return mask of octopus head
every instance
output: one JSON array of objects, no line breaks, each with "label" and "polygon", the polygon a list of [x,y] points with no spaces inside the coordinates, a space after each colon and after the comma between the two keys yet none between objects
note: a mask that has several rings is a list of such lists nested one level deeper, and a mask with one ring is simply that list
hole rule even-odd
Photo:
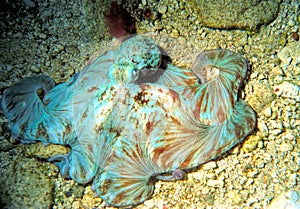
[{"label": "octopus head", "polygon": [[136,70],[138,70],[140,76],[148,76],[158,70],[160,66],[162,58],[162,54],[160,49],[152,39],[146,36],[136,35],[124,41],[120,47],[116,51],[115,63],[122,63],[125,65],[135,66]]},{"label": "octopus head", "polygon": [[137,80],[139,75],[138,73],[138,69],[135,68],[137,67],[131,64],[123,63],[114,63],[110,68],[108,72],[108,76],[110,80],[110,84],[114,85],[115,84],[124,84],[133,83]]}]

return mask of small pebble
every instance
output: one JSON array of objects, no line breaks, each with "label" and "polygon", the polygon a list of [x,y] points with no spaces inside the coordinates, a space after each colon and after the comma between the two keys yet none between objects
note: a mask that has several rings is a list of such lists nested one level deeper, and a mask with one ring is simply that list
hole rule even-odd
[{"label": "small pebble", "polygon": [[262,134],[262,136],[268,136],[269,132],[268,128],[265,122],[263,121],[259,121],[258,124],[258,128],[259,130]]},{"label": "small pebble", "polygon": [[224,185],[224,181],[222,180],[214,180],[210,179],[207,181],[207,185],[211,187],[218,188],[222,188]]},{"label": "small pebble", "polygon": [[170,37],[179,37],[179,31],[177,29],[173,29],[170,35],[172,36]]},{"label": "small pebble", "polygon": [[213,169],[217,167],[217,165],[215,161],[210,161],[212,162],[209,162],[205,164],[202,166],[203,170],[209,170]]},{"label": "small pebble", "polygon": [[251,74],[250,77],[252,79],[253,79],[257,78],[258,74],[258,72],[255,72]]},{"label": "small pebble", "polygon": [[291,19],[288,21],[288,25],[291,26],[291,27],[295,25],[295,21]]},{"label": "small pebble", "polygon": [[288,143],[284,143],[280,145],[280,151],[284,152],[288,151],[292,151],[293,149],[293,145]]},{"label": "small pebble", "polygon": [[241,196],[238,192],[234,190],[230,190],[229,192],[228,190],[228,197],[230,201],[234,204],[239,204],[243,202],[243,198]]},{"label": "small pebble", "polygon": [[262,160],[258,160],[257,165],[258,168],[263,168],[265,164]]},{"label": "small pebble", "polygon": [[248,178],[248,181],[247,179],[246,185],[247,187],[251,185],[252,183],[253,185],[254,180],[252,178]]},{"label": "small pebble", "polygon": [[167,6],[163,4],[158,7],[158,12],[162,14],[166,13],[167,9]]},{"label": "small pebble", "polygon": [[263,74],[259,74],[258,78],[259,80],[263,80],[267,77]]},{"label": "small pebble", "polygon": [[282,69],[280,68],[282,67],[277,66],[273,68],[272,69],[272,73],[273,71],[274,75],[284,75],[284,73]]},{"label": "small pebble", "polygon": [[269,131],[270,135],[277,136],[282,133],[282,130],[280,129],[274,129]]},{"label": "small pebble", "polygon": [[37,73],[40,72],[40,69],[35,66],[36,65],[32,65],[31,67],[30,65],[30,71],[33,72]]},{"label": "small pebble", "polygon": [[266,117],[271,117],[272,115],[272,111],[271,107],[267,107],[263,112]]},{"label": "small pebble", "polygon": [[47,35],[43,33],[40,33],[39,36],[42,40],[43,39],[47,38]]},{"label": "small pebble", "polygon": [[146,201],[145,200],[144,205],[145,205],[149,208],[153,208],[151,207],[155,206],[154,200],[152,199],[150,199]]},{"label": "small pebble", "polygon": [[257,145],[260,140],[260,138],[258,136],[252,135],[250,136],[249,136],[247,140],[244,143],[242,149],[244,152],[249,153],[254,150],[257,146]]},{"label": "small pebble", "polygon": [[264,145],[262,141],[259,141],[257,146],[259,146],[257,147],[261,149],[265,146]]},{"label": "small pebble", "polygon": [[259,173],[257,169],[253,169],[253,170],[247,173],[247,177],[254,177]]}]

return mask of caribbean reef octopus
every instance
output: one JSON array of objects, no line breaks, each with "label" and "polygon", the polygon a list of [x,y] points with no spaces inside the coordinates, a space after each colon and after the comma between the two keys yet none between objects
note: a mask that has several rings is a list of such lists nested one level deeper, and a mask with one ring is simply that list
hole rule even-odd
[{"label": "caribbean reef octopus", "polygon": [[1,103],[2,109],[9,122],[13,136],[23,143],[31,143],[39,141],[46,145],[51,144],[70,145],[71,151],[66,155],[52,156],[49,161],[54,162],[60,169],[61,176],[70,178],[79,183],[87,183],[92,181],[92,187],[96,194],[110,205],[119,206],[136,205],[151,197],[154,190],[155,180],[176,180],[184,178],[184,170],[198,166],[224,153],[243,140],[255,127],[256,119],[254,111],[242,100],[237,97],[239,88],[246,74],[247,68],[247,61],[238,54],[225,49],[207,50],[199,54],[190,70],[174,66],[150,37],[140,35],[136,35],[123,41],[117,49],[107,51],[80,72],[71,77],[69,81],[56,85],[52,79],[44,75],[39,75],[25,79],[5,91]]}]

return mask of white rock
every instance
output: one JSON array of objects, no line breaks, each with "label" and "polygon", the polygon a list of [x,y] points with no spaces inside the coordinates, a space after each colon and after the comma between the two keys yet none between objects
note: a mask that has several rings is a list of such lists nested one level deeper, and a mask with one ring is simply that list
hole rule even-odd
[{"label": "white rock", "polygon": [[288,43],[278,54],[279,59],[282,61],[282,65],[285,66],[289,65],[290,63],[296,67],[300,61],[300,56],[299,43],[295,42],[291,43]]},{"label": "white rock", "polygon": [[273,89],[275,94],[278,96],[289,98],[292,98],[296,100],[296,101],[300,101],[300,86],[299,86],[296,84],[288,82],[284,82],[278,85],[274,85]]},{"label": "white rock", "polygon": [[264,136],[268,136],[269,132],[268,128],[265,122],[263,121],[258,121],[258,128],[263,135]]},{"label": "white rock", "polygon": [[272,115],[272,111],[271,107],[267,107],[263,112],[266,117],[271,117]]},{"label": "white rock", "polygon": [[298,191],[290,190],[288,191],[283,193],[273,200],[267,209],[299,209],[300,207],[300,192]]}]

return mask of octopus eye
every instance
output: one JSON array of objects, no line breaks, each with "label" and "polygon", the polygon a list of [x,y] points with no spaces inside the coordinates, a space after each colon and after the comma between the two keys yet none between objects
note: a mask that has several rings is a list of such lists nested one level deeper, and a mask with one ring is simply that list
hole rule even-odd
[{"label": "octopus eye", "polygon": [[173,178],[176,180],[180,180],[184,178],[185,172],[184,171],[180,169],[177,169],[173,171],[172,174]]},{"label": "octopus eye", "polygon": [[132,77],[135,78],[139,77],[138,76],[138,70],[136,69],[134,69],[132,73]]}]

